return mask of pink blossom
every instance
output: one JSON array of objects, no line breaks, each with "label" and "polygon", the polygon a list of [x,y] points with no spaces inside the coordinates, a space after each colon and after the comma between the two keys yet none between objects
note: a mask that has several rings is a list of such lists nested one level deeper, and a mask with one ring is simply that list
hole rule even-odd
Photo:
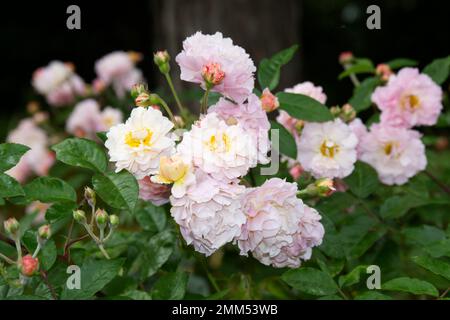
[{"label": "pink blossom", "polygon": [[363,122],[359,118],[355,118],[355,119],[348,124],[348,125],[358,139],[358,144],[356,148],[357,150],[358,159],[361,153],[361,149],[360,145],[363,137],[367,134],[367,129]]},{"label": "pink blossom", "polygon": [[269,162],[267,155],[270,148],[269,134],[270,124],[266,113],[262,108],[260,99],[256,95],[252,94],[248,97],[248,103],[235,104],[223,98],[222,98],[214,105],[208,109],[208,113],[215,113],[228,124],[234,124],[231,122],[235,122],[241,125],[244,130],[252,137],[254,144],[258,146],[258,159],[259,163],[265,164]]},{"label": "pink blossom", "polygon": [[323,91],[322,87],[320,86],[315,86],[312,82],[306,81],[307,82],[300,83],[291,88],[289,88],[285,89],[285,92],[298,94],[302,94],[310,97],[318,101],[323,104],[325,104],[327,97]]},{"label": "pink blossom", "polygon": [[425,154],[425,148],[420,138],[420,133],[416,131],[404,128],[393,127],[382,124],[374,124],[370,129],[369,133],[363,136],[360,146],[361,152],[360,159],[374,167],[377,172],[380,179],[384,184],[392,185],[393,184],[401,185],[405,183],[420,171],[425,169],[427,162]]},{"label": "pink blossom", "polygon": [[409,128],[419,125],[435,125],[442,109],[442,89],[436,84],[432,80],[427,74],[420,74],[418,69],[414,68],[404,68],[399,71],[397,75],[392,75],[389,79],[387,85],[377,88],[372,95],[372,102],[375,103],[382,112],[381,117],[381,122],[388,125]]},{"label": "pink blossom", "polygon": [[321,218],[317,211],[307,206],[296,196],[297,190],[297,184],[287,182],[278,178],[272,178],[259,187],[248,189],[242,201],[243,205],[243,210],[247,217],[247,222],[243,225],[241,235],[236,239],[242,255],[246,255],[251,251],[254,258],[266,265],[271,265],[278,268],[285,267],[298,268],[303,260],[307,260],[311,257],[312,247],[320,245],[324,234],[324,229],[320,222]]},{"label": "pink blossom", "polygon": [[78,103],[69,117],[66,124],[66,131],[78,137],[86,137],[91,139],[95,138],[95,134],[100,123],[101,123],[100,112],[100,107],[96,100],[92,99],[87,99]]},{"label": "pink blossom", "polygon": [[34,258],[29,254],[25,256],[24,256],[20,262],[20,267],[21,273],[25,276],[30,277],[34,275],[38,271],[39,267],[39,262],[38,258]]},{"label": "pink blossom", "polygon": [[261,97],[259,98],[261,99],[262,107],[266,112],[269,112],[273,111],[279,107],[279,102],[277,97],[271,93],[269,89],[265,88],[262,93]]},{"label": "pink blossom", "polygon": [[156,183],[152,182],[149,176],[145,177],[145,178],[138,180],[139,188],[139,198],[146,201],[149,201],[155,205],[160,206],[164,204],[169,202],[170,190],[170,186],[163,184]]},{"label": "pink blossom", "polygon": [[244,49],[238,46],[234,45],[230,38],[224,38],[222,34],[218,32],[213,35],[205,35],[200,32],[198,32],[184,40],[182,52],[177,55],[176,60],[181,69],[181,79],[185,81],[201,84],[202,88],[206,89],[206,84],[203,73],[205,67],[215,65],[214,70],[219,70],[222,72],[216,73],[221,76],[215,80],[222,79],[216,83],[210,91],[218,92],[229,98],[241,104],[251,94],[254,87],[254,73],[256,69],[251,59]]}]

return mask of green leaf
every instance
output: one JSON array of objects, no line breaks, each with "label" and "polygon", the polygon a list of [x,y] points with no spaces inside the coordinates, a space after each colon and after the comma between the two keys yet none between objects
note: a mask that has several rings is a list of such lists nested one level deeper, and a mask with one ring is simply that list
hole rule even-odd
[{"label": "green leaf", "polygon": [[97,132],[96,135],[103,143],[105,143],[107,139],[107,132],[101,131],[103,132]]},{"label": "green leaf", "polygon": [[57,251],[55,243],[52,238],[45,243],[38,256],[40,265],[44,270],[48,270],[52,267],[56,260],[57,256]]},{"label": "green leaf", "polygon": [[297,159],[297,146],[294,138],[288,130],[283,126],[277,122],[275,121],[270,121],[271,125],[271,129],[277,129],[279,134],[279,151],[280,153],[289,157],[293,159]]},{"label": "green leaf", "polygon": [[59,178],[49,177],[40,177],[35,179],[31,182],[27,184],[24,188],[26,196],[29,200],[38,200],[45,203],[61,202],[64,201],[76,202],[76,193],[74,189],[67,183]]},{"label": "green leaf", "polygon": [[436,59],[429,64],[424,68],[422,72],[430,76],[434,82],[435,82],[439,85],[443,84],[445,82],[449,75],[450,71],[450,56],[449,56],[441,58],[437,59]]},{"label": "green leaf", "polygon": [[184,272],[176,272],[167,274],[158,279],[153,288],[152,293],[152,298],[160,300],[178,300],[183,299],[185,294],[188,281],[188,274]]},{"label": "green leaf", "polygon": [[174,234],[169,230],[165,230],[152,237],[146,246],[139,259],[137,259],[137,266],[134,266],[133,270],[140,269],[141,279],[145,279],[156,273],[161,266],[168,260],[174,249],[175,239]]},{"label": "green leaf", "polygon": [[291,116],[295,118],[312,122],[321,122],[330,121],[334,119],[328,108],[324,105],[318,101],[306,95],[283,92],[279,92],[276,96],[278,97],[280,105],[280,109],[284,110]]},{"label": "green leaf", "polygon": [[356,267],[351,271],[351,272],[345,275],[339,277],[339,281],[338,281],[340,288],[345,287],[353,285],[359,282],[361,273],[365,274],[367,269],[367,265],[360,265]]},{"label": "green leaf", "polygon": [[262,59],[258,67],[257,76],[261,89],[268,88],[271,90],[275,89],[279,82],[280,75],[280,71],[281,67],[289,62],[293,57],[298,48],[298,45],[294,45],[291,47],[286,49],[279,52],[273,56],[269,59]]},{"label": "green leaf", "polygon": [[91,140],[75,138],[71,138],[65,140],[54,146],[52,148],[56,153],[56,158],[60,161],[68,165],[80,167],[92,170],[98,172],[104,172],[107,168],[107,158],[105,153],[98,144]]},{"label": "green leaf", "polygon": [[351,75],[351,74],[370,73],[374,74],[373,73],[375,72],[375,68],[371,60],[365,58],[361,58],[359,59],[355,59],[355,63],[350,67],[341,73],[339,74],[338,79],[340,80]]},{"label": "green leaf", "polygon": [[366,251],[370,249],[378,240],[386,234],[387,230],[387,228],[381,225],[376,229],[376,230],[368,232],[368,233],[364,235],[364,237],[353,246],[348,254],[348,258],[351,259],[356,259],[363,255]]},{"label": "green leaf", "polygon": [[309,294],[319,296],[331,295],[337,292],[338,288],[332,278],[326,273],[322,271],[313,268],[305,267],[301,267],[303,268],[289,270],[283,274],[281,278],[285,282],[290,286],[296,289]]},{"label": "green leaf", "polygon": [[349,100],[349,104],[354,108],[356,112],[362,111],[370,107],[371,103],[371,96],[376,87],[381,83],[380,79],[377,77],[370,77],[363,80],[359,86],[355,87],[352,98]]},{"label": "green leaf", "polygon": [[139,224],[144,230],[149,231],[154,233],[163,231],[166,225],[167,218],[165,211],[163,207],[156,206],[149,202],[144,207],[140,209],[135,211],[136,218]]},{"label": "green leaf", "polygon": [[433,285],[428,282],[421,280],[413,278],[405,277],[401,277],[389,281],[383,284],[382,287],[383,290],[394,291],[398,291],[410,293],[418,295],[428,295],[436,297],[439,295],[438,291]]},{"label": "green leaf", "polygon": [[134,177],[135,176],[124,170],[118,173],[111,172],[102,174],[97,174],[93,176],[92,181],[95,190],[102,199],[109,205],[114,208],[121,209],[126,209],[133,212],[137,202],[139,190],[138,183]]},{"label": "green leaf", "polygon": [[357,295],[354,299],[357,300],[391,300],[393,299],[389,296],[381,293],[377,291],[367,291]]},{"label": "green leaf", "polygon": [[0,197],[2,198],[6,198],[18,196],[22,196],[25,194],[23,189],[19,182],[5,173],[0,173]]},{"label": "green leaf", "polygon": [[375,191],[379,187],[379,183],[378,176],[375,170],[369,165],[365,163],[359,161],[355,164],[355,168],[353,172],[349,177],[345,178],[345,181],[348,185],[351,191],[355,195],[360,198],[366,198]]},{"label": "green leaf", "polygon": [[387,62],[385,63],[393,70],[405,67],[410,67],[417,66],[418,62],[415,60],[410,59],[406,58],[396,58],[398,59],[394,59]]},{"label": "green leaf", "polygon": [[70,202],[66,202],[62,203],[56,203],[49,207],[46,212],[45,217],[47,221],[52,222],[58,221],[65,218],[70,217],[71,217],[74,209],[76,209],[77,205],[76,203]]},{"label": "green leaf", "polygon": [[422,256],[416,256],[412,257],[412,259],[415,263],[428,270],[449,280],[450,280],[450,264],[441,260],[432,258],[428,256],[424,255]]},{"label": "green leaf", "polygon": [[81,287],[79,290],[70,290],[65,285],[61,295],[61,299],[64,300],[87,299],[92,297],[117,276],[125,259],[117,259],[115,260],[89,260],[83,264],[80,268],[81,277],[80,281]]},{"label": "green leaf", "polygon": [[384,218],[397,218],[401,217],[407,213],[410,209],[424,205],[430,202],[426,199],[423,199],[413,195],[407,195],[403,196],[394,196],[389,198],[385,200],[380,209],[380,215]]},{"label": "green leaf", "polygon": [[2,143],[0,146],[0,172],[6,171],[13,167],[18,163],[20,159],[30,148],[27,146],[21,144],[9,143]]}]

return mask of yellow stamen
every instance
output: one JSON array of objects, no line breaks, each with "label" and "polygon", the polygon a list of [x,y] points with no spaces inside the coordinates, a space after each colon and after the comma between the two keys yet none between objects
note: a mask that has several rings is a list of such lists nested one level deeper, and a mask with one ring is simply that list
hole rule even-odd
[{"label": "yellow stamen", "polygon": [[325,140],[322,144],[320,148],[320,152],[321,152],[323,156],[331,158],[335,158],[334,157],[339,151],[339,146],[337,145],[333,142]]},{"label": "yellow stamen", "polygon": [[133,148],[138,147],[142,144],[146,146],[150,146],[153,133],[151,130],[147,129],[146,128],[144,132],[145,136],[143,136],[143,131],[135,133],[131,132],[131,131],[126,134],[125,138],[125,142],[128,146],[133,147]]},{"label": "yellow stamen", "polygon": [[403,108],[407,108],[408,106],[411,110],[415,110],[419,108],[420,106],[420,100],[418,96],[414,95],[405,95],[401,100],[401,104]]}]

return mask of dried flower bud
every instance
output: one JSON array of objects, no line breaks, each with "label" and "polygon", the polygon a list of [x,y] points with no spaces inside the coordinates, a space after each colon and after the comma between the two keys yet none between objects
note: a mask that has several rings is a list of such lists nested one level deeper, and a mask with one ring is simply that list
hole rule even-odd
[{"label": "dried flower bud", "polygon": [[38,271],[39,267],[39,262],[38,258],[34,258],[30,255],[25,255],[22,259],[19,264],[19,268],[21,273],[25,276],[30,277],[34,275]]},{"label": "dried flower bud", "polygon": [[84,192],[84,196],[86,200],[91,207],[95,207],[96,203],[96,194],[94,190],[87,186],[86,185]]},{"label": "dried flower bud", "polygon": [[170,66],[169,62],[170,60],[170,56],[166,50],[162,51],[159,51],[154,54],[154,62],[158,67],[161,73],[166,74],[170,71]]},{"label": "dried flower bud", "polygon": [[46,224],[47,225],[42,225],[38,230],[38,234],[40,238],[47,240],[51,237],[51,230],[50,225]]},{"label": "dried flower bud", "polygon": [[18,221],[13,217],[12,217],[4,221],[4,226],[5,230],[8,235],[12,236],[16,235],[16,234],[19,229],[20,225]]},{"label": "dried flower bud", "polygon": [[97,211],[95,213],[95,218],[97,225],[100,229],[105,227],[109,220],[109,217],[107,213],[104,209],[97,209]]},{"label": "dried flower bud", "polygon": [[260,98],[262,105],[262,107],[266,112],[270,112],[276,110],[279,106],[279,102],[277,97],[271,93],[269,89],[265,88],[262,93],[261,97]]},{"label": "dried flower bud", "polygon": [[82,210],[74,210],[73,212],[73,216],[74,220],[80,223],[86,222],[86,215],[84,211]]},{"label": "dried flower bud", "polygon": [[110,215],[109,218],[110,223],[112,227],[114,227],[118,226],[120,221],[119,222],[119,217],[116,215]]},{"label": "dried flower bud", "polygon": [[225,77],[225,73],[222,69],[221,65],[217,63],[209,63],[205,65],[204,65],[202,69],[202,76],[206,83],[207,88],[211,88],[221,83]]}]

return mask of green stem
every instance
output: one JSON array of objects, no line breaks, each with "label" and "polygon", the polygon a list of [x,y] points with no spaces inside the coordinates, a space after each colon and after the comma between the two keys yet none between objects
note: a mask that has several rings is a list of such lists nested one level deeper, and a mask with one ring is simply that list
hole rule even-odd
[{"label": "green stem", "polygon": [[100,240],[98,238],[93,232],[91,228],[91,226],[90,226],[85,223],[83,223],[83,225],[88,233],[94,241],[98,244],[100,244]]},{"label": "green stem", "polygon": [[159,97],[160,102],[163,107],[169,116],[171,121],[173,122],[176,127],[178,126],[177,123],[174,118],[173,114],[170,109],[166,102],[161,98]]},{"label": "green stem", "polygon": [[20,236],[18,235],[16,235],[16,237],[14,239],[17,252],[18,262],[21,262],[22,258],[22,252],[20,240]]},{"label": "green stem", "polygon": [[[350,79],[355,87],[357,87],[361,84],[360,83],[358,79],[354,73],[351,73],[350,75]],[[344,67],[345,70],[349,69],[351,66],[351,64],[345,64]]]},{"label": "green stem", "polygon": [[99,244],[98,246],[103,255],[107,258],[106,259],[110,260],[111,259],[110,257],[104,248],[102,244]]},{"label": "green stem", "polygon": [[16,262],[6,256],[1,253],[0,254],[0,258],[3,258],[7,263],[11,264],[15,264]]},{"label": "green stem", "polygon": [[169,86],[173,96],[174,96],[176,103],[182,115],[184,108],[181,102],[175,89],[169,72],[166,73],[164,73],[164,75]]},{"label": "green stem", "polygon": [[205,91],[202,101],[201,106],[200,113],[202,113],[206,114],[207,112],[207,105],[209,93],[211,89],[207,85],[207,89]]},{"label": "green stem", "polygon": [[110,226],[108,233],[104,239],[103,238],[103,242],[106,242],[111,236],[113,232],[114,228]]},{"label": "green stem", "polygon": [[36,249],[35,250],[32,256],[34,258],[36,258],[40,251],[42,246],[41,245],[40,241],[38,240]]}]

